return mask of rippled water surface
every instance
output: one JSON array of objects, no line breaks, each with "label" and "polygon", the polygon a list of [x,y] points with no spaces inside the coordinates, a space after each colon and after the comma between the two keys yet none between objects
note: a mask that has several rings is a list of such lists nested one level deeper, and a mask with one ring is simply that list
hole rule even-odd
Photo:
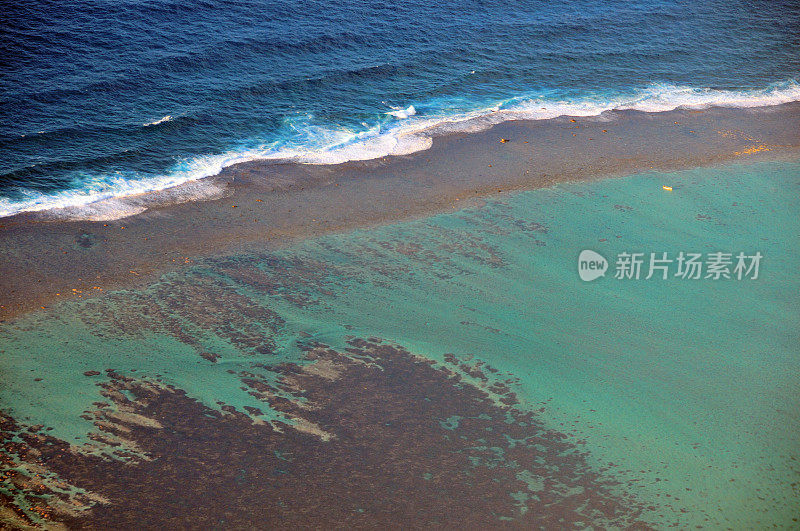
[{"label": "rippled water surface", "polygon": [[685,105],[758,105],[799,99],[800,45],[797,40],[800,12],[796,2],[644,1],[628,2],[340,2],[324,0],[289,2],[234,0],[220,3],[135,1],[41,2],[5,5],[0,85],[0,215],[64,205],[79,205],[100,198],[159,188],[213,174],[234,162],[263,157],[287,157],[317,162],[367,158],[424,149],[427,137],[415,133],[454,119],[481,117],[487,122],[514,117],[546,117],[565,113],[591,115],[614,107],[659,110]]}]

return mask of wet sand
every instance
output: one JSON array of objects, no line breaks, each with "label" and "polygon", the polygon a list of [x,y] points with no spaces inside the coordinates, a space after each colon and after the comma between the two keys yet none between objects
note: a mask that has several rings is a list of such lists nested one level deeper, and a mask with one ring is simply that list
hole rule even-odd
[{"label": "wet sand", "polygon": [[[606,113],[600,117],[507,122],[478,133],[462,133],[435,138],[430,150],[405,156],[327,166],[258,162],[235,165],[199,184],[204,189],[219,192],[211,199],[170,204],[168,193],[130,199],[134,203],[151,202],[146,212],[121,219],[104,221],[54,219],[54,213],[26,214],[0,220],[0,245],[4,251],[0,267],[0,319],[5,320],[65,298],[94,296],[110,289],[143,285],[165,272],[186,265],[203,256],[277,247],[300,238],[412,218],[462,207],[491,195],[548,186],[561,181],[592,179],[649,170],[673,170],[720,163],[795,156],[800,146],[800,102],[777,106],[749,109],[680,110],[662,113],[630,111]],[[194,191],[196,183],[183,188]]]}]

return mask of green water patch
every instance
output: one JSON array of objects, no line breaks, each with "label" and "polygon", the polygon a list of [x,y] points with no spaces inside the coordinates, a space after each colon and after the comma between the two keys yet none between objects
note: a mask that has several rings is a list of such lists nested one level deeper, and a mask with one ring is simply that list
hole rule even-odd
[{"label": "green water patch", "polygon": [[[800,253],[800,164],[771,162],[638,175],[589,183],[573,183],[492,200],[487,205],[415,221],[309,240],[280,252],[209,259],[183,272],[168,275],[146,290],[113,293],[92,301],[63,303],[50,311],[5,324],[0,332],[0,407],[21,422],[49,426],[54,437],[81,442],[93,425],[81,417],[99,397],[97,385],[107,369],[173,385],[209,407],[259,408],[267,422],[281,417],[241,385],[238,375],[243,369],[269,379],[271,365],[301,362],[304,345],[319,342],[347,352],[349,337],[379,337],[443,364],[454,355],[467,378],[504,397],[508,389],[551,428],[562,431],[583,450],[596,470],[617,479],[651,509],[645,516],[650,522],[719,527],[792,526],[797,515],[800,441],[800,319],[798,259]],[[677,262],[668,264],[668,278],[647,278],[650,253],[675,259],[681,253],[732,253],[731,273],[738,253],[762,255],[757,279],[676,278]],[[578,255],[588,248],[608,260],[606,275],[588,283],[578,276]],[[614,278],[619,253],[643,253],[640,279]],[[460,419],[441,419],[445,430],[457,429]],[[494,372],[479,370],[487,362]]]}]

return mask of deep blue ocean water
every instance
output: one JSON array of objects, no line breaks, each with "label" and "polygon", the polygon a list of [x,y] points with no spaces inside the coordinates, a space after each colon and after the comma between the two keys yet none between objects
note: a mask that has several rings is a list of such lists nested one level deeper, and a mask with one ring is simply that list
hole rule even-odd
[{"label": "deep blue ocean water", "polygon": [[668,109],[681,105],[759,105],[800,99],[800,4],[792,0],[679,2],[662,0],[560,3],[503,1],[422,2],[352,2],[308,0],[294,2],[222,1],[64,1],[4,4],[0,26],[0,215],[91,201],[98,198],[163,187],[217,173],[222,167],[245,159],[290,157],[309,162],[334,162],[423,149],[430,126],[464,118],[546,117],[561,114],[596,114],[608,108]]}]

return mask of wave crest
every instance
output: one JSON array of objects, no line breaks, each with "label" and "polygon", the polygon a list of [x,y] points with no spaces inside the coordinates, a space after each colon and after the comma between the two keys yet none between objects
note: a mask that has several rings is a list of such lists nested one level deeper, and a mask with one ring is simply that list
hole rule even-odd
[{"label": "wave crest", "polygon": [[388,115],[393,116],[397,118],[402,119],[408,118],[417,114],[416,110],[414,105],[410,105],[407,109],[398,108],[386,113]]},{"label": "wave crest", "polygon": [[[144,202],[137,200],[134,207],[127,201],[125,208],[100,208],[97,202],[113,202],[123,197],[170,189],[184,183],[210,177],[237,163],[259,160],[282,160],[310,164],[336,164],[352,161],[368,160],[394,155],[405,155],[430,148],[434,137],[457,132],[475,132],[487,129],[503,121],[548,119],[564,116],[592,117],[612,110],[635,110],[647,112],[661,112],[684,108],[733,107],[746,108],[776,105],[800,100],[800,85],[793,79],[763,89],[737,91],[669,85],[654,85],[625,94],[591,94],[579,99],[567,100],[544,94],[514,98],[477,109],[455,113],[427,111],[420,116],[415,105],[385,113],[401,119],[389,124],[379,121],[371,127],[363,123],[364,129],[319,127],[308,118],[287,124],[292,133],[284,140],[230,151],[224,154],[201,156],[178,163],[165,175],[144,178],[136,175],[99,176],[76,183],[76,188],[51,194],[22,191],[23,198],[16,200],[0,197],[0,218],[26,212],[62,209],[73,219],[110,219],[140,213],[144,208]],[[144,126],[156,125],[174,119],[168,115]],[[436,101],[425,105],[425,109],[436,109]]]},{"label": "wave crest", "polygon": [[174,119],[174,117],[170,115],[167,115],[163,117],[154,121],[142,124],[143,127],[147,127],[161,124],[162,123],[168,122]]}]

